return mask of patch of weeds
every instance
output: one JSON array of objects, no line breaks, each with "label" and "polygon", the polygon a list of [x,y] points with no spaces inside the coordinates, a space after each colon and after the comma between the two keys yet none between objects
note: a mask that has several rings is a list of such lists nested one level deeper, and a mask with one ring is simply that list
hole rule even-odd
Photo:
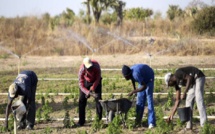
[{"label": "patch of weeds", "polygon": [[173,105],[173,100],[172,102],[173,98],[173,89],[171,88],[168,93],[167,100],[167,101],[164,106],[165,108],[166,109],[167,109]]},{"label": "patch of weeds", "polygon": [[65,85],[64,88],[64,93],[70,93],[71,91],[69,86],[67,85]]},{"label": "patch of weeds", "polygon": [[70,122],[71,124],[70,120],[69,111],[66,111],[65,114],[63,121],[63,127],[66,128],[70,128],[71,125]]},{"label": "patch of weeds", "polygon": [[89,107],[89,105],[88,105],[86,110],[87,112],[87,121],[92,121],[92,112]]},{"label": "patch of weeds", "polygon": [[49,102],[47,100],[46,102],[42,109],[43,111],[43,117],[46,121],[50,119],[50,118],[49,114],[52,112],[52,108],[53,107],[49,106]]},{"label": "patch of weeds", "polygon": [[115,90],[116,88],[116,83],[114,81],[111,88],[111,90]]},{"label": "patch of weeds", "polygon": [[159,93],[156,98],[157,102],[161,102],[161,95]]},{"label": "patch of weeds", "polygon": [[126,127],[130,130],[134,130],[135,125],[135,121],[133,120],[131,120],[127,119],[126,122]]},{"label": "patch of weeds", "polygon": [[215,107],[213,107],[205,109],[207,110],[207,114],[210,115],[215,115]]},{"label": "patch of weeds", "polygon": [[45,97],[43,96],[41,96],[41,104],[44,105],[45,105]]},{"label": "patch of weeds", "polygon": [[114,94],[110,93],[112,94],[108,95],[109,100],[110,99],[114,99],[115,98]]},{"label": "patch of weeds", "polygon": [[128,112],[127,114],[128,118],[132,117],[136,117],[136,108],[135,107],[131,107]]},{"label": "patch of weeds", "polygon": [[44,118],[45,121],[49,121],[50,120],[50,116],[48,115],[52,112],[52,108],[53,107],[49,106],[49,102],[47,100],[44,105],[43,105],[41,109],[40,107],[37,111],[37,116],[38,120],[42,118],[40,117]]},{"label": "patch of weeds", "polygon": [[14,117],[12,113],[9,118],[11,120],[8,120],[8,129],[5,128],[4,125],[1,125],[0,128],[0,133],[6,133],[8,131],[13,131],[14,127]]},{"label": "patch of weeds", "polygon": [[40,108],[38,108],[36,112],[37,122],[40,123],[41,122],[42,114],[42,109]]},{"label": "patch of weeds", "polygon": [[0,54],[0,59],[5,59],[9,58],[9,54],[2,54],[1,56]]},{"label": "patch of weeds", "polygon": [[53,107],[49,106],[49,102],[47,100],[45,104],[42,108],[42,117],[43,117],[45,121],[49,121],[50,120],[50,116],[48,115],[52,112],[52,108]]},{"label": "patch of weeds", "polygon": [[74,119],[73,117],[70,121],[70,126],[74,126],[75,125],[75,121],[72,119]]},{"label": "patch of weeds", "polygon": [[78,129],[77,134],[88,134],[86,130],[79,130]]},{"label": "patch of weeds", "polygon": [[63,103],[62,101],[63,107],[65,110],[69,108],[69,104],[68,103],[69,98],[70,97],[66,96],[63,101]]},{"label": "patch of weeds", "polygon": [[205,123],[203,128],[201,128],[200,133],[201,134],[215,134],[215,130],[214,126],[210,124],[208,123],[209,122]]},{"label": "patch of weeds", "polygon": [[46,127],[44,130],[44,134],[48,134],[52,133],[52,129],[50,127]]},{"label": "patch of weeds", "polygon": [[214,97],[215,97],[213,93],[212,94],[213,90],[214,89],[210,89],[209,93],[206,99],[205,100],[205,105],[207,105],[214,102]]},{"label": "patch of weeds", "polygon": [[92,124],[91,128],[93,132],[97,132],[104,127],[104,124],[102,120],[99,120],[99,117],[96,115],[95,119]]},{"label": "patch of weeds", "polygon": [[4,126],[0,126],[0,133],[5,133],[7,131],[5,127]]},{"label": "patch of weeds", "polygon": [[170,123],[165,122],[164,118],[163,120],[164,114],[164,112],[160,104],[159,106],[155,108],[156,114],[156,122],[155,133],[163,134],[166,133],[171,132],[173,129],[173,124],[172,122]]},{"label": "patch of weeds", "polygon": [[49,97],[51,98],[51,103],[55,103],[54,96]]},{"label": "patch of weeds", "polygon": [[78,106],[78,100],[77,96],[73,98],[73,104],[74,106]]},{"label": "patch of weeds", "polygon": [[186,123],[181,122],[179,118],[176,120],[176,130],[178,127],[178,129],[182,128],[185,124]]},{"label": "patch of weeds", "polygon": [[122,133],[122,129],[121,125],[120,116],[118,115],[116,115],[112,122],[109,124],[107,129],[108,129],[106,133],[109,134],[121,134]]}]

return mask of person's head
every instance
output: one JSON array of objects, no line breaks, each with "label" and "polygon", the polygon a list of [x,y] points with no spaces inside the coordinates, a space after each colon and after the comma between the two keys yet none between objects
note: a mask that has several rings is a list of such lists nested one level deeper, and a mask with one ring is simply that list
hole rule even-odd
[{"label": "person's head", "polygon": [[14,98],[16,95],[18,88],[18,86],[14,83],[12,83],[9,87],[8,94],[9,92],[9,97],[12,98]]},{"label": "person's head", "polygon": [[168,86],[166,87],[173,86],[177,83],[176,82],[173,78],[174,75],[170,73],[168,73],[164,76],[165,84]]},{"label": "person's head", "polygon": [[122,73],[126,80],[132,79],[131,78],[132,70],[127,66],[125,65],[123,65],[122,69]]},{"label": "person's head", "polygon": [[89,57],[85,57],[87,58],[84,58],[83,63],[86,69],[90,69],[91,68],[93,64],[90,58]]}]

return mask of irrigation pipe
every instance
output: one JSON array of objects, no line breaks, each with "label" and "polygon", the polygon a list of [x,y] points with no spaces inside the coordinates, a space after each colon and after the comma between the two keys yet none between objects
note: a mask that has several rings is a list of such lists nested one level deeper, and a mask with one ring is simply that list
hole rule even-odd
[{"label": "irrigation pipe", "polygon": [[[78,81],[78,78],[38,78],[38,80],[43,81],[70,81],[68,80],[74,81]],[[123,78],[102,78],[105,79],[113,80],[120,79],[125,79]],[[155,79],[164,79],[164,77],[155,77]],[[206,77],[206,79],[215,79],[215,77]]]},{"label": "irrigation pipe", "polygon": [[[57,96],[64,96],[75,95],[79,95],[79,93],[36,93],[36,95],[42,95]],[[103,96],[112,95],[118,96],[122,95],[126,95],[129,93],[102,93]],[[168,93],[164,93],[158,92],[157,93],[153,93],[153,95],[168,95]],[[0,97],[2,94],[2,96],[6,96],[9,94],[7,93],[0,93]],[[206,95],[211,94],[215,94],[215,92],[205,92],[205,94],[208,94]],[[175,94],[177,93],[172,93]]]},{"label": "irrigation pipe", "polygon": [[[62,121],[65,119],[63,118],[51,118],[48,120],[53,121]],[[215,116],[207,116],[208,119],[215,119]],[[80,119],[78,118],[69,118],[72,120],[77,121]],[[41,120],[42,121],[47,119],[42,118],[40,119],[36,118],[36,121]],[[197,118],[200,119],[200,116],[193,116],[193,118]],[[5,121],[5,118],[0,118],[0,121]],[[166,119],[170,116],[164,116],[163,119]],[[128,119],[130,119],[134,120],[135,118],[136,117],[131,117]],[[178,116],[174,116],[174,118],[180,118]],[[95,120],[95,118],[91,118],[90,120]],[[102,120],[106,120],[106,118],[102,118]],[[8,120],[12,120],[10,117]],[[142,118],[146,118],[148,117],[144,117]]]}]

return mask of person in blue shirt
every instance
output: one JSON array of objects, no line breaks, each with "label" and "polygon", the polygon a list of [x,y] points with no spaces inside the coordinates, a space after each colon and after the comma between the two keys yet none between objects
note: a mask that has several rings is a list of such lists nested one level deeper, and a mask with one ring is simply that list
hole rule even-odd
[{"label": "person in blue shirt", "polygon": [[27,110],[25,115],[22,118],[17,127],[17,129],[23,129],[25,128],[30,130],[33,129],[35,122],[36,106],[35,101],[35,97],[38,79],[36,74],[32,71],[24,71],[19,74],[18,75],[12,84],[10,85],[8,93],[8,103],[6,108],[6,112],[5,127],[7,130],[8,126],[8,118],[9,114],[12,104],[13,100],[19,96],[21,100],[24,104]]},{"label": "person in blue shirt", "polygon": [[[122,73],[125,79],[127,80],[131,80],[133,87],[134,90],[127,95],[132,96],[133,94],[137,94],[136,109],[136,115],[137,113],[136,119],[136,123],[140,123],[142,120],[144,109],[145,103],[147,99],[148,105],[148,128],[150,129],[154,127],[155,127],[156,123],[154,107],[153,98],[154,80],[154,72],[152,68],[145,64],[136,64],[132,66],[131,67],[131,68],[126,65],[123,65],[122,69]],[[138,88],[136,88],[135,83],[136,81],[138,84]]]}]

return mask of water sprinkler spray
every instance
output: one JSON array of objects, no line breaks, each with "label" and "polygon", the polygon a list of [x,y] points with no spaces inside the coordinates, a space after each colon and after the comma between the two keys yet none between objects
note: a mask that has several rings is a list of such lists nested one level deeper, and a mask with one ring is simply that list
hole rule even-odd
[{"label": "water sprinkler spray", "polygon": [[14,57],[19,59],[18,64],[18,75],[20,71],[20,70],[21,56],[18,55],[14,53],[8,49],[7,49],[2,46],[1,45],[2,44],[4,43],[2,42],[0,42],[0,48],[1,49],[14,56]]}]

